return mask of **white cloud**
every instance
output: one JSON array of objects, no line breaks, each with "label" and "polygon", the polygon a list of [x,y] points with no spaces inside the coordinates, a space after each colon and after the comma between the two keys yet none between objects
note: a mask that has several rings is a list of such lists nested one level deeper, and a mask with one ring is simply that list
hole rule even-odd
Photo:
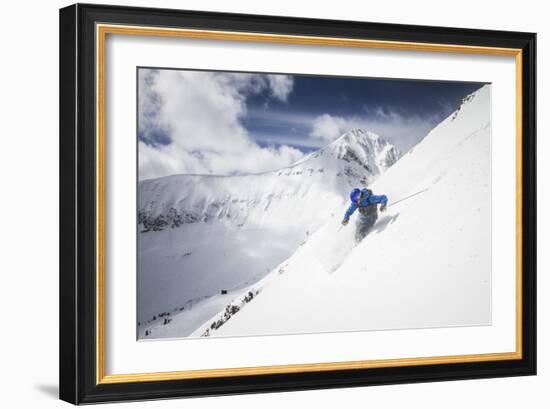
[{"label": "white cloud", "polygon": [[[141,137],[149,143],[139,142],[139,178],[144,179],[178,173],[193,173],[226,174],[263,171],[286,166],[300,158],[302,154],[299,150],[286,146],[278,148],[262,148],[253,142],[239,120],[246,115],[246,97],[266,91],[279,100],[285,101],[293,87],[293,77],[249,74],[232,74],[192,71],[159,70],[139,70],[139,124]],[[167,144],[152,144],[155,135],[168,135],[171,141]]]},{"label": "white cloud", "polygon": [[353,127],[350,120],[341,117],[328,115],[326,113],[315,118],[312,124],[312,130],[310,133],[311,138],[319,139],[326,142],[331,142]]},{"label": "white cloud", "polygon": [[292,91],[293,87],[293,77],[285,75],[267,75],[268,82],[273,96],[282,101],[286,103],[288,96]]}]

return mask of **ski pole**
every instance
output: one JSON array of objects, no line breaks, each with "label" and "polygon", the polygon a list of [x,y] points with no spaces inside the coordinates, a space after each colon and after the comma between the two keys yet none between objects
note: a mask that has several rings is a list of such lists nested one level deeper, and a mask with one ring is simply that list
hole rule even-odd
[{"label": "ski pole", "polygon": [[412,194],[404,198],[398,200],[387,205],[389,206],[386,207],[389,207],[401,202],[405,201],[411,198],[428,190],[428,188],[426,188],[422,190]]}]

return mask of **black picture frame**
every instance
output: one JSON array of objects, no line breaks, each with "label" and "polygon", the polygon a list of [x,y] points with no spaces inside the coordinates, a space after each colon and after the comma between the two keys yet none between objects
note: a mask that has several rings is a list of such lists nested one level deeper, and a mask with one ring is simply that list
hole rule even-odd
[{"label": "black picture frame", "polygon": [[[184,397],[300,390],[527,375],[536,375],[536,56],[536,34],[532,33],[417,26],[193,11],[77,4],[60,10],[60,311],[60,399],[74,404]],[[103,383],[98,382],[97,330],[97,212],[96,167],[97,162],[96,125],[96,23],[102,23],[209,30],[339,38],[365,39],[398,42],[509,48],[521,50],[522,56],[522,122],[521,129],[522,167],[522,226],[521,359],[505,360],[290,373],[135,382]]]}]

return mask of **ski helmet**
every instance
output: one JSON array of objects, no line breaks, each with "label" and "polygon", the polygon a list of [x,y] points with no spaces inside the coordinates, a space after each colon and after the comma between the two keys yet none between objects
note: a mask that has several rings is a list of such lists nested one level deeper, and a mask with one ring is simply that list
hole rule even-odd
[{"label": "ski helmet", "polygon": [[355,188],[351,191],[350,196],[351,201],[355,203],[358,202],[359,199],[361,195],[361,193],[360,189],[356,188]]}]

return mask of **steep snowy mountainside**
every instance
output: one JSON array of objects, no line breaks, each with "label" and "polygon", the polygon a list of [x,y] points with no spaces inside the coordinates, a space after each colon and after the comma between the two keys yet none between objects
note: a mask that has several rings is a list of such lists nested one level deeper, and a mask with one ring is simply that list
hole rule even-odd
[{"label": "steep snowy mountainside", "polygon": [[390,203],[386,213],[381,213],[373,229],[361,243],[355,244],[353,222],[342,228],[340,223],[347,204],[336,206],[333,217],[311,235],[301,247],[260,281],[242,290],[240,295],[194,332],[191,336],[231,336],[436,327],[453,326],[487,325],[491,323],[491,263],[490,86],[484,86],[466,99],[460,109],[432,130],[421,142],[378,178],[371,186],[375,193],[388,195]]},{"label": "steep snowy mountainside", "polygon": [[[263,173],[229,176],[195,175],[176,175],[155,179],[141,181],[139,187],[139,220],[146,230],[157,229],[195,222],[208,221],[215,218],[234,221],[237,225],[250,222],[262,225],[274,222],[278,223],[280,214],[292,211],[298,220],[308,222],[312,219],[322,219],[326,212],[320,214],[316,211],[319,206],[311,207],[314,203],[305,203],[296,198],[309,198],[320,202],[330,196],[336,195],[338,200],[352,186],[369,183],[398,160],[401,153],[396,148],[377,135],[361,129],[356,129],[348,132],[327,146],[309,155],[291,167]],[[323,202],[323,209],[331,208]],[[335,203],[331,198],[329,204]]]},{"label": "steep snowy mountainside", "polygon": [[[370,183],[399,158],[397,149],[375,134],[362,130],[352,130],[322,149],[307,156],[297,163],[287,168],[256,174],[225,176],[199,175],[177,175],[141,181],[139,185],[138,204],[139,225],[138,318],[140,336],[186,336],[199,325],[200,317],[205,321],[240,291],[263,277],[282,261],[289,257],[304,240],[331,217],[334,210],[340,207],[346,199],[350,187]],[[175,326],[175,314],[182,325]]]}]

